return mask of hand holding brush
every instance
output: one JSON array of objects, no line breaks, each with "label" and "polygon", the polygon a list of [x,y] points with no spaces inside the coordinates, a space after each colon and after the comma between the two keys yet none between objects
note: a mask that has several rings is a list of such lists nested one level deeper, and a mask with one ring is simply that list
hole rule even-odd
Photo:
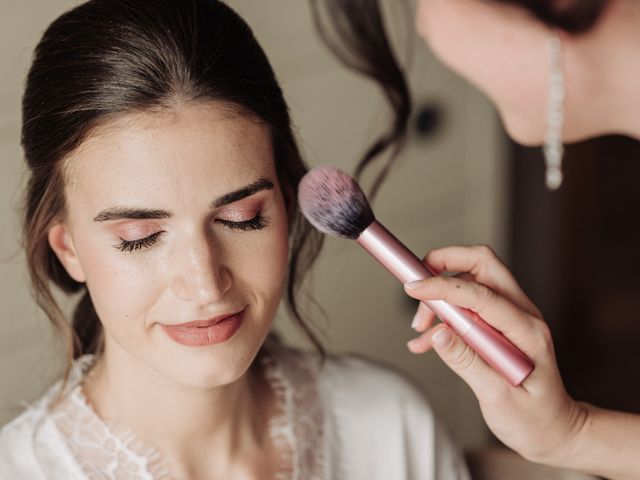
[{"label": "hand holding brush", "polygon": [[[299,188],[299,201],[302,212],[315,227],[324,233],[355,240],[404,284],[435,276],[436,275],[376,219],[366,197],[357,183],[348,175],[333,167],[324,166],[313,169],[301,180]],[[423,302],[471,347],[485,361],[514,386],[520,385],[534,368],[530,360],[497,330],[488,324],[473,311],[453,305],[442,299]]]}]

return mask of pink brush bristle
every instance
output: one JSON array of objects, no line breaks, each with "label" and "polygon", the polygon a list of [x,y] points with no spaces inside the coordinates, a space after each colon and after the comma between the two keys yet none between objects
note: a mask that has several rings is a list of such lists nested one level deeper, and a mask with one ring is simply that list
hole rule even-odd
[{"label": "pink brush bristle", "polygon": [[299,185],[298,196],[301,211],[313,226],[324,233],[352,239],[356,239],[375,219],[367,199],[360,187],[349,175],[334,167],[328,166],[320,166],[311,170],[304,176]]}]

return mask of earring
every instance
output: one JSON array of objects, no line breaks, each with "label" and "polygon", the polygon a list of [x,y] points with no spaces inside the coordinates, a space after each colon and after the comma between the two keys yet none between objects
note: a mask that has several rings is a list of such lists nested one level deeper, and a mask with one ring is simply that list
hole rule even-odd
[{"label": "earring", "polygon": [[554,34],[549,41],[550,66],[548,99],[547,108],[547,126],[543,149],[546,169],[545,180],[546,185],[549,190],[557,190],[561,185],[563,180],[562,167],[562,159],[564,151],[562,140],[562,129],[564,121],[564,104],[565,94],[562,44],[558,35]]}]

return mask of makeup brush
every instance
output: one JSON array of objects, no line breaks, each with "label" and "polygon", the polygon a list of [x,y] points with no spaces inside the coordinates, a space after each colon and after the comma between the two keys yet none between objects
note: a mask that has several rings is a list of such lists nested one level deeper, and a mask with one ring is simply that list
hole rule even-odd
[{"label": "makeup brush", "polygon": [[[307,173],[300,182],[298,196],[301,210],[310,223],[323,233],[355,240],[397,278],[403,283],[435,276],[433,272],[376,219],[365,195],[359,186],[350,176],[336,168],[328,166],[319,166]],[[497,330],[488,324],[476,313],[441,300],[423,302],[430,308],[476,352],[513,386],[519,386],[534,368],[532,362]]]}]

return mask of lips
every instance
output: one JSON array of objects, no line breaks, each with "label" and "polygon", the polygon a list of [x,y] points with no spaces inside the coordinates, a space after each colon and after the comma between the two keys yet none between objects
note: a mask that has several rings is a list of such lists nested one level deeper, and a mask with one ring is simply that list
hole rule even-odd
[{"label": "lips", "polygon": [[234,313],[229,313],[220,315],[207,320],[199,320],[172,325],[165,325],[171,328],[204,328],[212,326],[224,320],[229,317],[242,313],[244,309]]},{"label": "lips", "polygon": [[240,327],[243,321],[245,308],[238,312],[220,315],[207,320],[200,320],[173,325],[160,325],[162,330],[173,340],[182,345],[196,347],[222,343],[230,339],[237,331]]}]

